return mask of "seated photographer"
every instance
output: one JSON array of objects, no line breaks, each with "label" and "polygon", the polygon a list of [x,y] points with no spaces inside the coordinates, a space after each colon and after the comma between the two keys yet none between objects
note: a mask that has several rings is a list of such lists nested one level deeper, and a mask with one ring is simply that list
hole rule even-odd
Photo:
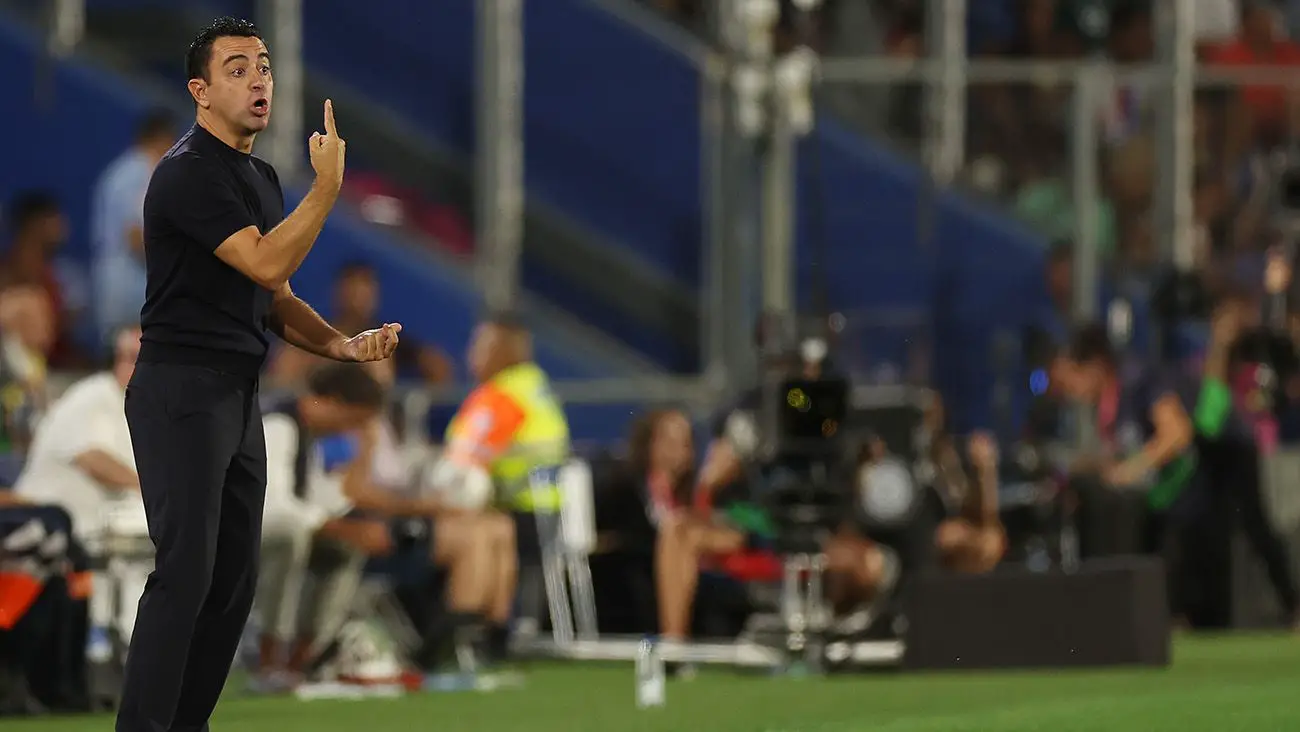
[{"label": "seated photographer", "polygon": [[1168,378],[1149,368],[1122,368],[1103,326],[1089,325],[1078,330],[1058,371],[1063,394],[1071,400],[1094,408],[1103,451],[1085,462],[1112,490],[1143,491],[1147,510],[1142,542],[1147,552],[1163,554],[1170,566],[1170,600],[1180,608],[1176,566],[1182,550],[1182,537],[1205,496],[1191,418],[1185,408],[1182,394]]},{"label": "seated photographer", "polygon": [[[323,651],[344,621],[367,558],[391,554],[400,544],[386,521],[357,514],[356,497],[369,497],[374,444],[373,431],[360,440],[355,455],[345,456],[346,466],[338,473],[326,473],[323,438],[371,429],[385,402],[383,387],[360,365],[329,364],[310,375],[307,394],[266,412],[263,421],[267,451],[267,493],[264,514],[262,567],[258,597],[266,630],[262,643],[261,666],[269,681],[291,683]],[[439,521],[431,532],[429,555],[433,562],[447,565],[451,573],[449,591],[451,607],[469,613],[483,612],[488,603],[486,538],[471,522]],[[410,506],[412,513],[435,514],[439,507],[433,503]],[[286,643],[294,646],[286,655]]]},{"label": "seated photographer", "polygon": [[[988,434],[978,433],[971,436],[967,449],[974,476],[969,476],[951,437],[942,429],[943,413],[936,396],[935,405],[925,416],[931,437],[928,460],[935,470],[934,486],[923,491],[919,504],[901,524],[884,526],[874,519],[870,505],[859,505],[860,514],[856,521],[847,522],[826,546],[828,599],[841,619],[841,631],[860,630],[871,618],[873,601],[892,588],[903,568],[922,568],[937,564],[952,571],[978,573],[989,571],[999,562],[1006,549],[1006,536],[998,515],[997,445]],[[862,474],[891,459],[882,440],[872,439],[864,445],[858,461],[859,487],[871,478]],[[871,502],[870,496],[862,495],[862,501]]]}]

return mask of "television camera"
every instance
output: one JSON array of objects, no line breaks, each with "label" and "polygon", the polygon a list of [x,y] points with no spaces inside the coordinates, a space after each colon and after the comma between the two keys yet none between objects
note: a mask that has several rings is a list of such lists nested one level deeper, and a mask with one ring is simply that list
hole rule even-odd
[{"label": "television camera", "polygon": [[[778,647],[816,669],[839,664],[849,656],[862,661],[892,661],[900,651],[896,641],[867,643],[845,651],[843,642],[826,643],[833,618],[823,598],[824,545],[846,520],[866,515],[869,523],[889,529],[906,525],[919,511],[935,470],[928,464],[926,412],[930,398],[928,390],[901,386],[857,386],[831,367],[829,337],[815,331],[787,341],[787,347],[766,349],[768,370],[753,409],[733,412],[725,422],[725,436],[749,467],[752,499],[767,509],[777,533],[773,549],[782,559],[785,571],[773,601],[779,612],[751,621],[748,636],[758,642]],[[860,457],[868,444],[877,452],[867,463]]]}]

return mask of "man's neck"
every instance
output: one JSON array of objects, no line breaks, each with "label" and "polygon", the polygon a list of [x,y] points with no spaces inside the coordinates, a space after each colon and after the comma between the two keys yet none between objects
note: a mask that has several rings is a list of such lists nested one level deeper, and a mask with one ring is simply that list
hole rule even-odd
[{"label": "man's neck", "polygon": [[8,265],[13,268],[15,274],[24,279],[38,278],[43,274],[46,263],[45,247],[39,242],[32,240],[15,240],[11,245],[8,257]]},{"label": "man's neck", "polygon": [[200,109],[196,119],[197,124],[209,133],[228,146],[242,153],[250,154],[255,140],[255,134],[242,134],[230,129]]}]

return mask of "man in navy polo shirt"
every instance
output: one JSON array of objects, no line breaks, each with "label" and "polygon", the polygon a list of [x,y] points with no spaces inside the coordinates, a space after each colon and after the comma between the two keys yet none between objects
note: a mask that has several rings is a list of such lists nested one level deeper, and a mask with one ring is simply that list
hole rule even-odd
[{"label": "man in navy polo shirt", "polygon": [[187,53],[188,89],[196,106],[196,123],[158,163],[145,196],[143,230],[147,280],[139,361],[126,393],[126,410],[156,561],[139,606],[117,725],[118,732],[204,731],[223,687],[252,604],[256,580],[267,472],[262,418],[258,406],[258,376],[267,353],[270,332],[306,351],[339,361],[369,361],[388,358],[396,347],[399,325],[387,325],[349,338],[335,330],[292,292],[288,280],[308,254],[341,190],[346,145],[336,131],[330,101],[325,101],[325,134],[313,134],[308,147],[316,177],[306,198],[286,217],[279,179],[271,165],[251,155],[254,138],[268,125],[274,82],[269,53],[256,28],[249,22],[223,17],[200,32]]}]

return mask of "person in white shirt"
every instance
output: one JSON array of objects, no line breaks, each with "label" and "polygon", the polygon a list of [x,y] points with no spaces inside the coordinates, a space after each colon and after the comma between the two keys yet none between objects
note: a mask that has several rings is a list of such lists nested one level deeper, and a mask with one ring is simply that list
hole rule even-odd
[{"label": "person in white shirt", "polygon": [[[401,515],[425,520],[429,561],[448,567],[450,606],[472,612],[481,611],[491,590],[483,565],[492,550],[488,537],[474,530],[473,522],[440,522],[435,530],[430,519],[443,508],[430,500],[392,498],[392,511],[360,513],[357,499],[373,493],[372,479],[377,421],[387,397],[384,387],[360,364],[328,364],[309,375],[307,393],[265,413],[263,422],[267,454],[267,488],[263,522],[263,554],[258,601],[265,630],[262,640],[262,674],[292,682],[328,644],[343,622],[368,558],[391,555],[407,538],[395,535],[387,520]],[[345,463],[341,470],[327,471],[327,448],[337,449],[339,442],[330,438],[350,434],[356,437],[354,453],[333,461]]]},{"label": "person in white shirt", "polygon": [[32,503],[59,505],[71,515],[77,538],[94,540],[102,532],[108,512],[120,507],[130,508],[137,505],[143,512],[130,436],[124,413],[126,386],[132,376],[139,347],[140,331],[137,326],[120,330],[115,339],[114,363],[111,370],[95,374],[73,384],[49,409],[37,426],[26,464],[14,487],[17,496]]}]

